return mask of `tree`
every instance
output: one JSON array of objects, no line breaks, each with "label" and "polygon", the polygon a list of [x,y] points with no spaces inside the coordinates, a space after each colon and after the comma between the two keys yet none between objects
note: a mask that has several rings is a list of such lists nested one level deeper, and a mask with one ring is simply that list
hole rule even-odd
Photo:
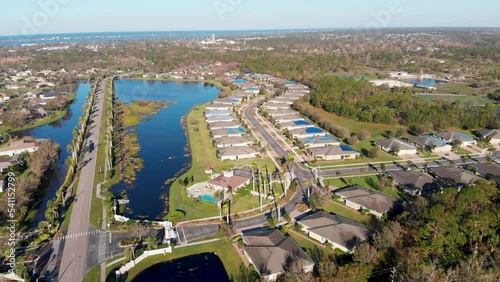
[{"label": "tree", "polygon": [[400,236],[403,230],[401,226],[398,222],[394,221],[390,221],[382,227],[381,231],[374,235],[374,243],[375,247],[380,250],[384,250],[391,247],[394,247]]},{"label": "tree", "polygon": [[226,241],[231,241],[235,233],[236,233],[234,227],[230,226],[226,221],[221,220],[220,223],[218,232],[218,236],[221,240]]},{"label": "tree", "polygon": [[369,243],[365,242],[360,245],[356,248],[354,253],[353,256],[353,260],[356,262],[364,263],[365,264],[372,265],[377,263],[379,259],[379,255],[376,249],[369,244]]},{"label": "tree", "polygon": [[254,270],[247,267],[243,264],[242,263],[239,267],[239,271],[237,275],[234,277],[232,277],[231,281],[246,282],[257,282],[261,281],[259,274]]},{"label": "tree", "polygon": [[51,140],[42,142],[38,148],[38,150],[31,154],[28,160],[28,165],[33,173],[40,178],[49,170],[53,168],[57,163],[59,156],[60,152],[60,148],[58,144]]},{"label": "tree", "polygon": [[149,250],[153,250],[157,248],[157,239],[155,237],[151,236],[147,238],[147,249]]},{"label": "tree", "polygon": [[367,156],[371,158],[375,158],[379,157],[381,153],[381,149],[378,146],[374,146],[368,151]]},{"label": "tree", "polygon": [[385,173],[386,169],[386,165],[383,163],[380,164],[380,170],[383,172],[381,173]]},{"label": "tree", "polygon": [[322,209],[324,205],[326,202],[326,198],[322,192],[317,189],[316,190],[312,192],[309,198],[309,207],[314,211],[319,210],[317,209]]},{"label": "tree", "polygon": [[363,141],[369,138],[370,138],[370,134],[366,129],[362,129],[358,132],[357,136],[359,139],[359,140]]},{"label": "tree", "polygon": [[149,230],[150,229],[146,226],[138,222],[137,222],[133,225],[132,225],[128,233],[129,237],[130,238],[137,239],[141,239],[141,240],[148,234]]}]

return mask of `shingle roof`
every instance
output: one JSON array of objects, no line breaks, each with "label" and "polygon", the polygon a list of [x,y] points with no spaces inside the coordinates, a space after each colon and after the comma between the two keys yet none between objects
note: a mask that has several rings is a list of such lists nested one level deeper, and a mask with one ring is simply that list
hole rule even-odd
[{"label": "shingle roof", "polygon": [[409,171],[394,171],[388,172],[393,178],[396,182],[407,187],[408,188],[416,190],[424,190],[427,186],[435,184],[435,180],[428,174],[416,171],[411,170]]},{"label": "shingle roof", "polygon": [[362,188],[358,186],[352,186],[335,191],[335,193],[341,196],[345,199],[348,200],[368,209],[375,211],[382,214],[388,211],[394,207],[400,200],[394,197],[369,189]]},{"label": "shingle roof", "polygon": [[468,171],[463,171],[462,169],[455,167],[435,167],[437,168],[432,168],[431,171],[434,171],[436,175],[453,183],[457,185],[466,185],[470,184],[470,183],[481,179],[481,178]]},{"label": "shingle roof", "polygon": [[317,234],[329,240],[350,250],[354,249],[358,244],[366,240],[369,236],[369,230],[366,226],[341,216],[337,215],[332,215],[322,211],[319,211],[298,221],[301,225],[305,226],[309,231]]},{"label": "shingle roof", "polygon": [[283,236],[277,229],[272,231],[266,231],[255,235],[243,236],[243,240],[248,245],[243,248],[251,259],[260,274],[265,275],[283,272],[286,264],[291,256],[299,260],[302,266],[311,265],[315,264],[292,238]]}]

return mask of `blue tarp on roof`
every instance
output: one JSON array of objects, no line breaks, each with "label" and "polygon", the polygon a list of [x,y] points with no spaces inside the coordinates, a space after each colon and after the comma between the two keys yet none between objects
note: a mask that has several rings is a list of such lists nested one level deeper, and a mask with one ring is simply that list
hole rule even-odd
[{"label": "blue tarp on roof", "polygon": [[322,129],[315,127],[311,127],[306,129],[306,133],[322,133],[323,131]]},{"label": "blue tarp on roof", "polygon": [[295,123],[293,124],[298,125],[310,125],[310,123],[304,120],[298,120],[293,122]]}]

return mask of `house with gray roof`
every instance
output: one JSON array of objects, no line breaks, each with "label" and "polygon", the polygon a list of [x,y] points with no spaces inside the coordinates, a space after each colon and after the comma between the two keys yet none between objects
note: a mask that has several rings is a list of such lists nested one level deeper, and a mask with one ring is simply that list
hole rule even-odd
[{"label": "house with gray roof", "polygon": [[209,123],[208,125],[208,129],[210,130],[214,130],[224,128],[238,128],[243,126],[239,123],[234,121],[223,121],[221,122],[217,122]]},{"label": "house with gray roof", "polygon": [[452,150],[452,146],[450,145],[446,142],[437,137],[430,135],[423,135],[419,136],[411,136],[407,138],[410,141],[418,148],[420,148],[424,150],[428,150],[434,152],[449,152]]},{"label": "house with gray roof", "polygon": [[340,146],[341,144],[340,140],[339,140],[335,138],[331,135],[328,135],[324,136],[316,136],[298,139],[306,148],[318,148],[330,146]]},{"label": "house with gray roof", "polygon": [[293,121],[302,121],[306,119],[302,116],[298,114],[293,114],[291,115],[286,115],[278,116],[274,117],[274,120],[279,123],[281,124],[281,123]]},{"label": "house with gray roof", "polygon": [[454,167],[446,167],[442,166],[442,167],[429,168],[429,173],[435,177],[439,181],[443,187],[455,187],[459,189],[459,190],[464,187],[471,185],[482,179],[469,171],[464,170],[460,168]]},{"label": "house with gray roof", "polygon": [[236,120],[236,116],[232,114],[228,114],[230,115],[215,115],[207,117],[206,118],[207,123],[221,122],[226,121],[232,121]]},{"label": "house with gray roof", "polygon": [[401,171],[391,171],[386,173],[392,178],[394,184],[400,186],[407,193],[414,196],[422,195],[422,193],[429,193],[434,191],[439,188],[439,186],[436,180],[428,174],[426,173],[411,170]]},{"label": "house with gray roof", "polygon": [[494,145],[500,145],[500,129],[485,129],[477,131],[477,133],[481,138],[490,140],[489,142]]},{"label": "house with gray roof", "polygon": [[289,108],[277,110],[269,110],[267,111],[268,115],[272,116],[273,117],[285,115],[290,115],[297,114],[298,112],[288,107]]},{"label": "house with gray roof", "polygon": [[248,137],[243,136],[241,137],[229,137],[215,138],[214,141],[214,146],[218,148],[235,147],[240,147],[249,146],[253,144],[253,140],[252,139]]},{"label": "house with gray roof", "polygon": [[461,147],[469,146],[478,144],[477,143],[477,141],[472,137],[462,133],[454,131],[441,131],[434,134],[439,137],[444,141],[451,144],[455,141],[460,141],[461,143]]},{"label": "house with gray roof", "polygon": [[285,128],[289,130],[304,128],[311,127],[312,127],[316,126],[307,121],[303,120],[295,120],[297,121],[292,121],[284,122],[280,123],[281,128]]},{"label": "house with gray roof", "polygon": [[406,142],[400,139],[392,138],[387,138],[389,139],[384,139],[375,141],[375,144],[380,146],[380,148],[384,151],[388,153],[395,154],[399,156],[404,155],[413,155],[417,154],[417,148],[413,145]]},{"label": "house with gray roof", "polygon": [[222,128],[220,129],[215,129],[210,132],[212,138],[230,137],[241,136],[246,135],[247,134],[244,128]]},{"label": "house with gray roof", "polygon": [[348,145],[335,145],[333,146],[329,146],[312,148],[308,149],[315,159],[322,160],[335,160],[354,159],[361,156],[361,154]]},{"label": "house with gray roof", "polygon": [[310,127],[306,128],[302,128],[290,130],[289,131],[293,138],[298,138],[298,139],[310,137],[319,136],[324,136],[328,135],[328,133],[320,128],[316,127]]},{"label": "house with gray roof", "polygon": [[344,217],[327,213],[323,211],[318,211],[297,221],[298,224],[308,236],[322,243],[331,243],[335,249],[336,248],[348,253],[352,253],[357,246],[367,240],[370,235],[370,230],[364,225]]},{"label": "house with gray roof", "polygon": [[241,146],[239,147],[231,147],[221,148],[217,150],[217,157],[224,161],[225,160],[231,160],[248,159],[257,157],[259,154],[259,148],[256,146]]},{"label": "house with gray roof", "polygon": [[263,107],[268,110],[277,110],[286,109],[290,109],[291,104],[279,103],[272,103],[268,102],[264,104],[263,103]]},{"label": "house with gray roof", "polygon": [[243,248],[244,254],[255,268],[259,275],[268,281],[273,281],[277,280],[278,276],[284,272],[290,260],[294,260],[298,262],[301,267],[303,272],[306,273],[313,271],[314,263],[312,260],[292,238],[283,236],[278,230],[274,229],[272,230],[262,231],[255,234],[243,235],[242,238],[245,245]]},{"label": "house with gray roof", "polygon": [[228,110],[228,111],[233,109],[233,106],[230,104],[210,104],[206,106],[206,110]]},{"label": "house with gray roof", "polygon": [[206,118],[207,117],[221,115],[232,115],[233,113],[233,111],[231,110],[206,110],[204,114]]},{"label": "house with gray roof", "polygon": [[334,191],[334,194],[339,196],[346,206],[356,210],[365,210],[374,215],[380,218],[389,211],[402,203],[401,200],[396,198],[371,189],[367,189],[354,185],[356,186],[350,186],[345,188],[341,188]]},{"label": "house with gray roof", "polygon": [[479,175],[487,179],[490,179],[494,181],[500,186],[500,165],[495,163],[486,163],[482,164],[474,164],[470,166],[475,170],[477,176],[478,175]]}]

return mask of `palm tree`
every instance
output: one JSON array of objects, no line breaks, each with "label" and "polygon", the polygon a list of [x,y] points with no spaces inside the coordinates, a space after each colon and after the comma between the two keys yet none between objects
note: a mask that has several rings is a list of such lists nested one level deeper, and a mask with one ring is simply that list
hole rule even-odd
[{"label": "palm tree", "polygon": [[220,220],[222,220],[222,212],[224,200],[224,192],[217,190],[214,194],[214,196],[217,200],[218,198],[218,202],[220,213]]}]

